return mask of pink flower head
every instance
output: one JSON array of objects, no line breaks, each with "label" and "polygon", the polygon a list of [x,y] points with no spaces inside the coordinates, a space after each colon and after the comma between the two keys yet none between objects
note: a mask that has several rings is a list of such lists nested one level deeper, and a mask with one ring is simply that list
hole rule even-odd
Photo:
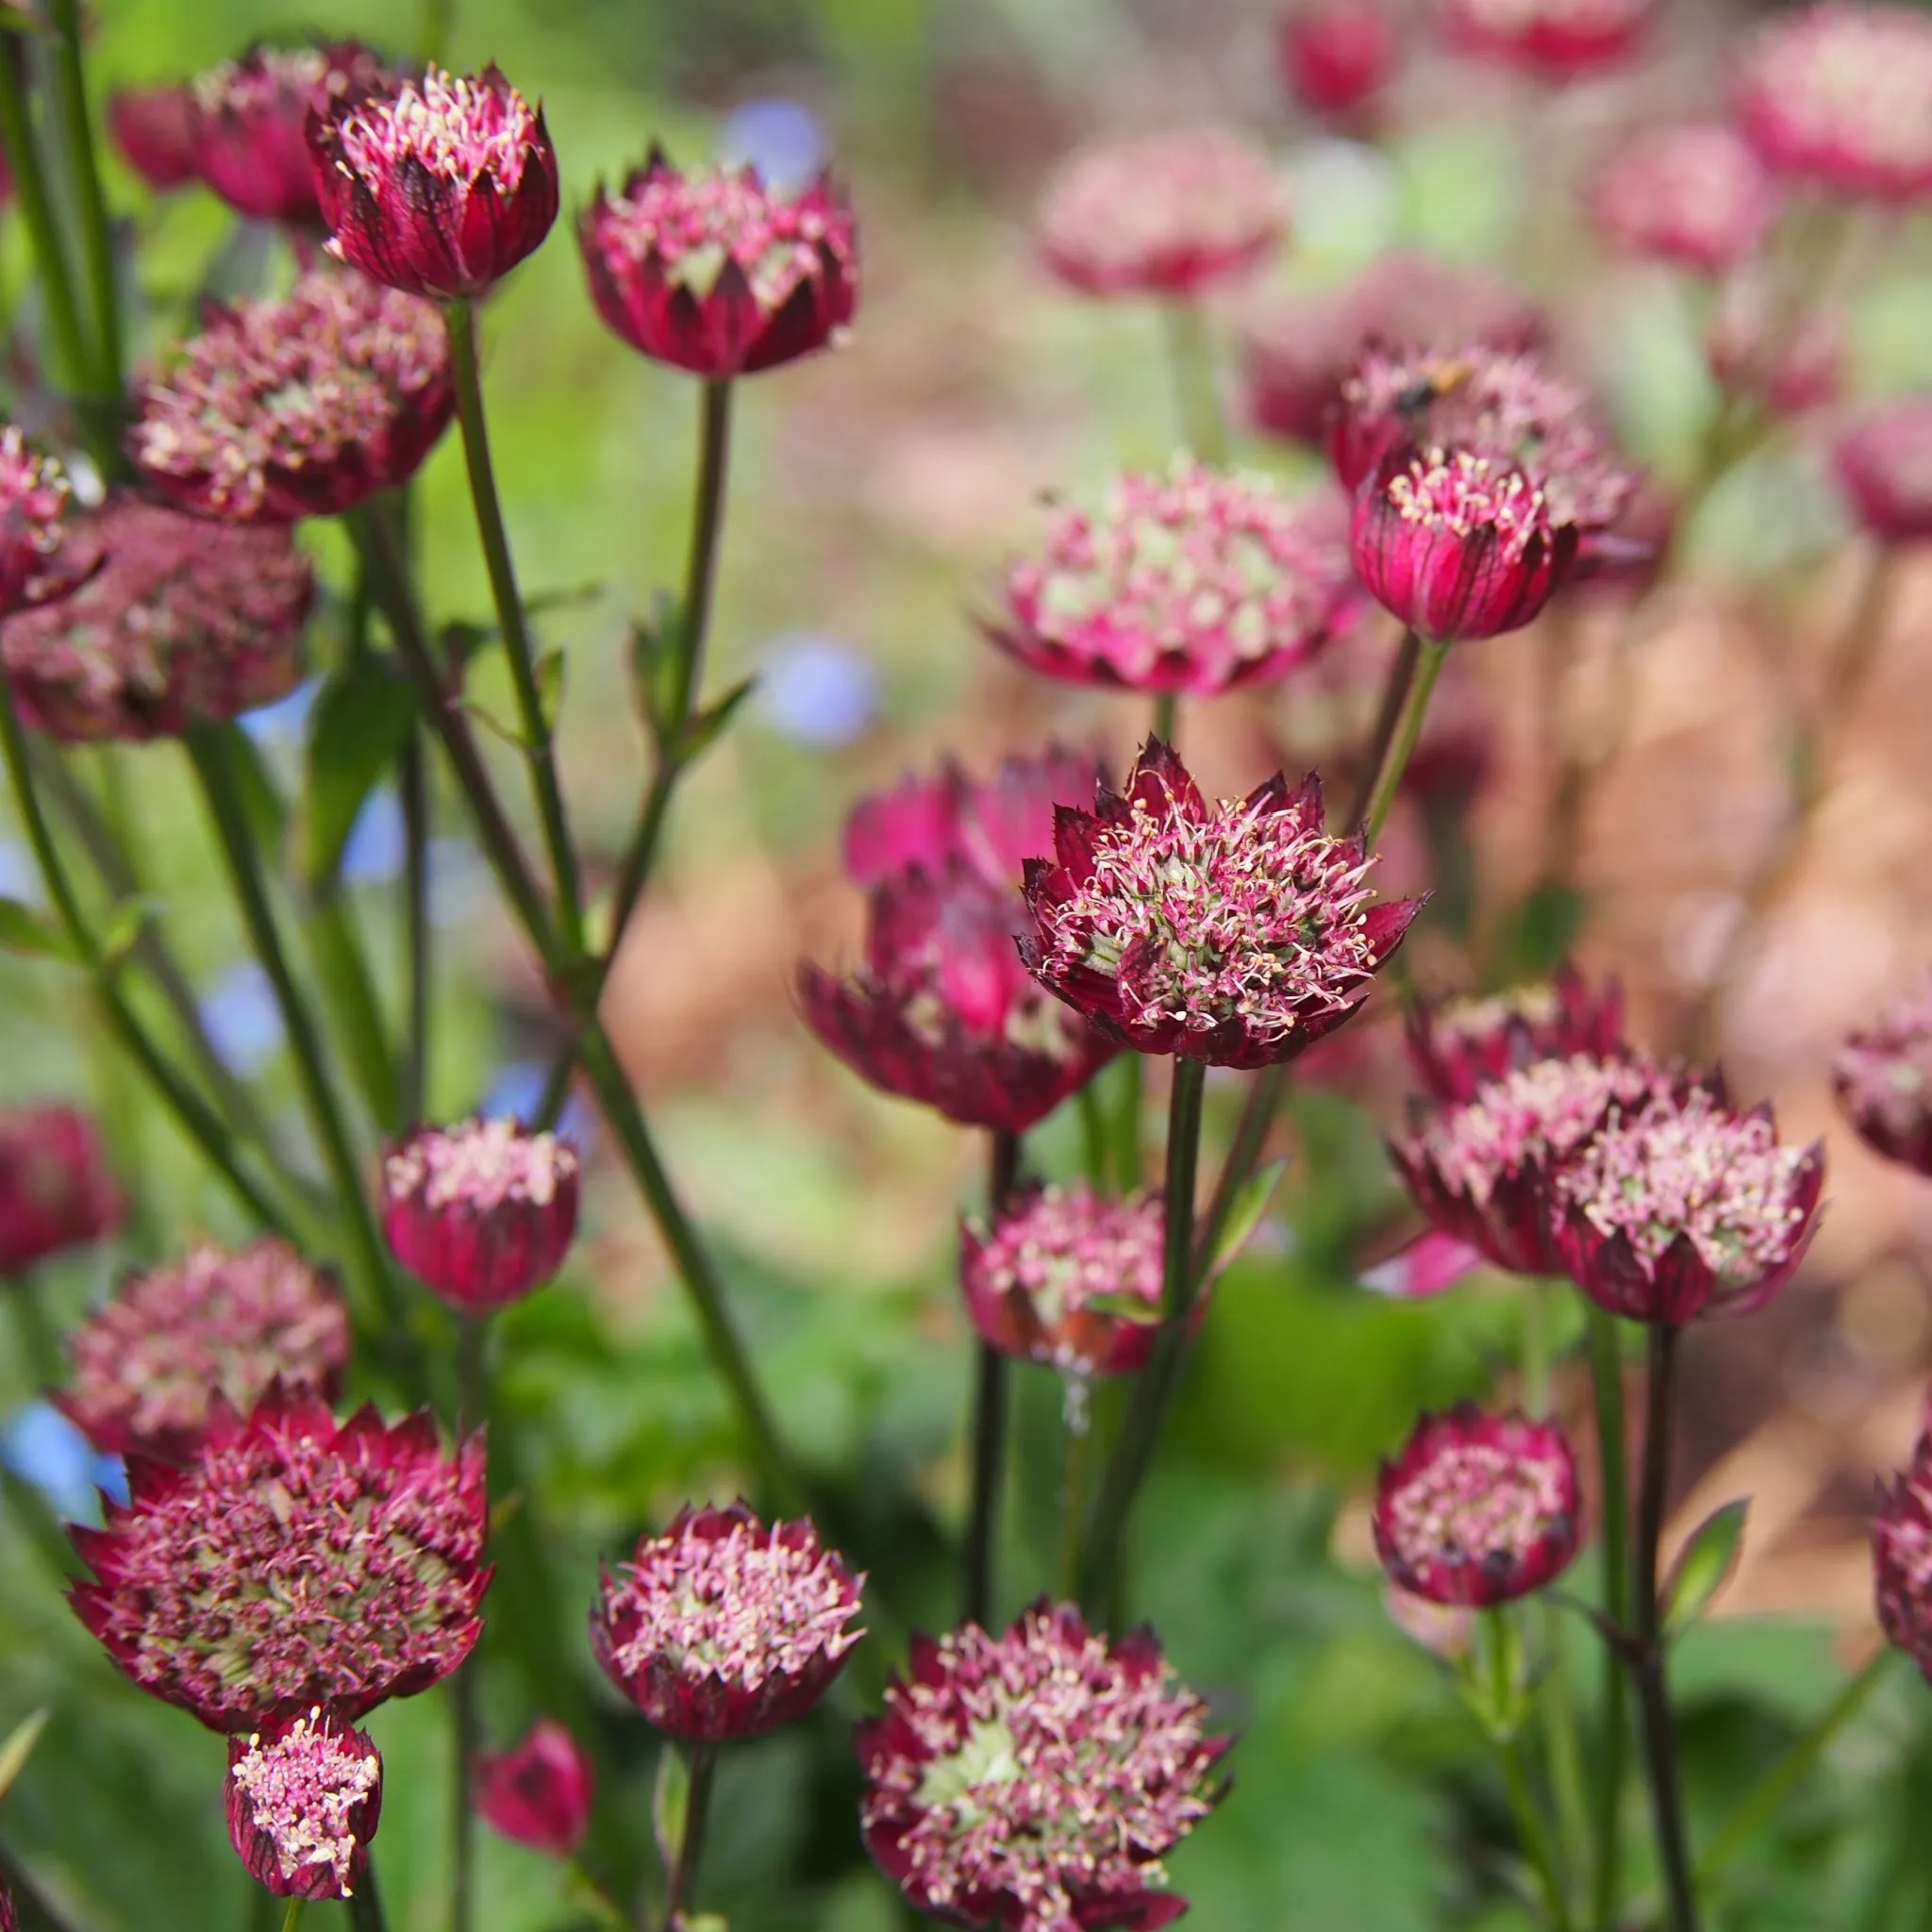
[{"label": "pink flower head", "polygon": [[558,164],[540,108],[533,110],[492,63],[480,75],[457,77],[432,66],[423,76],[308,119],[308,139],[331,254],[386,286],[441,302],[479,296],[536,249],[556,221],[559,204]]},{"label": "pink flower head", "polygon": [[502,1754],[480,1754],[476,1760],[474,1802],[477,1813],[503,1837],[562,1859],[573,1858],[581,1847],[589,1827],[593,1793],[591,1765],[565,1726],[549,1718],[539,1718],[517,1747]]},{"label": "pink flower head", "polygon": [[453,1306],[470,1314],[487,1313],[522,1298],[555,1275],[575,1234],[580,1164],[575,1146],[548,1132],[527,1133],[514,1120],[468,1118],[446,1127],[423,1127],[388,1157],[384,1165],[384,1235],[398,1259]]},{"label": "pink flower head", "polygon": [[243,216],[314,230],[325,225],[304,127],[311,113],[328,114],[341,105],[391,83],[390,71],[371,49],[351,40],[312,46],[282,48],[257,44],[237,60],[224,62],[192,83],[187,132],[193,150],[193,170],[220,198]]},{"label": "pink flower head", "polygon": [[1422,636],[1439,642],[1486,638],[1523,627],[1534,619],[1574,567],[1578,552],[1575,525],[1555,523],[1545,494],[1522,469],[1466,450],[1392,450],[1357,494],[1351,528],[1355,565],[1364,584],[1385,608]]},{"label": "pink flower head", "polygon": [[1399,1588],[1434,1603],[1463,1607],[1491,1607],[1531,1593],[1559,1576],[1575,1556],[1581,1529],[1577,1471],[1573,1452],[1558,1426],[1512,1414],[1491,1417],[1465,1403],[1446,1413],[1422,1416],[1397,1459],[1381,1465],[1374,1514],[1374,1541],[1384,1570]]},{"label": "pink flower head", "polygon": [[1932,978],[1914,993],[1890,1008],[1872,1029],[1853,1034],[1838,1054],[1832,1070],[1838,1103],[1863,1140],[1878,1153],[1932,1177]]},{"label": "pink flower head", "polygon": [[992,885],[1007,887],[1017,894],[1024,859],[1050,842],[1056,808],[1091,800],[1102,776],[1096,758],[1053,744],[1036,756],[1008,758],[990,780],[975,780],[949,759],[933,777],[908,776],[891,791],[863,799],[847,818],[842,847],[846,874],[859,887],[871,887],[911,865],[937,871],[957,858]]},{"label": "pink flower head", "polygon": [[26,724],[65,741],[140,741],[177,735],[193,723],[221,722],[285,696],[304,675],[303,631],[313,591],[313,571],[284,529],[228,526],[123,495],[111,495],[100,508],[75,519],[62,554],[93,572],[63,601],[11,616],[0,628],[0,654]]},{"label": "pink flower head", "polygon": [[1407,1139],[1391,1145],[1391,1155],[1415,1202],[1434,1227],[1475,1247],[1496,1266],[1518,1274],[1549,1274],[1562,1268],[1552,1229],[1556,1171],[1600,1129],[1615,1106],[1641,1106],[1659,1078],[1655,1069],[1634,1057],[1607,1058],[1577,1053],[1538,1059],[1478,1087],[1471,1099],[1424,1110]]},{"label": "pink flower head", "polygon": [[426,1411],[388,1429],[371,1406],[340,1424],[318,1398],[273,1390],[246,1419],[218,1411],[192,1462],[181,1468],[136,1456],[127,1460],[128,1503],[108,1503],[104,1529],[72,1528],[69,1534],[95,1578],[70,1586],[75,1611],[131,1682],[220,1732],[248,1732],[275,1712],[319,1704],[347,1721],[439,1682],[466,1658],[481,1629],[479,1606],[492,1573],[482,1562],[487,1513],[483,1440],[473,1436],[447,1457]]},{"label": "pink flower head", "polygon": [[1833,468],[1859,524],[1881,542],[1892,544],[1932,540],[1932,396],[1919,396],[1895,403],[1840,434],[1832,450]]},{"label": "pink flower head", "polygon": [[65,474],[57,459],[33,452],[17,426],[0,425],[0,617],[59,598],[71,591],[85,568],[67,554],[65,538],[71,497]]},{"label": "pink flower head", "polygon": [[1402,51],[1396,26],[1383,0],[1298,0],[1280,19],[1278,47],[1282,78],[1291,95],[1310,113],[1348,123],[1369,110],[1393,75]]},{"label": "pink flower head", "polygon": [[446,335],[437,309],[418,298],[381,287],[351,270],[305,274],[284,299],[245,299],[232,308],[213,308],[168,374],[146,386],[127,446],[134,462],[159,495],[182,508],[229,521],[282,523],[341,513],[408,480],[451,420],[455,404]]},{"label": "pink flower head", "polygon": [[1025,891],[1038,931],[1022,939],[1023,958],[1041,983],[1111,1036],[1140,1051],[1246,1068],[1289,1061],[1353,1016],[1420,908],[1420,900],[1374,903],[1365,879],[1372,861],[1363,838],[1330,838],[1324,830],[1320,781],[1312,774],[1291,791],[1278,773],[1243,800],[1210,806],[1169,746],[1151,739],[1131,771],[1124,796],[1102,790],[1092,814],[1064,808],[1057,817],[1054,859],[1029,859]]},{"label": "pink flower head", "polygon": [[1005,611],[985,628],[992,641],[1030,668],[1066,681],[1153,692],[1209,695],[1282,675],[1315,654],[1361,607],[1349,563],[1345,507],[1327,491],[1298,502],[1257,473],[1217,474],[1183,454],[1163,474],[1127,473],[1115,477],[1097,514],[1070,507],[1057,512],[1039,554],[1011,565],[1005,585]]},{"label": "pink flower head", "polygon": [[1755,149],[1730,127],[1721,124],[1693,124],[1648,129],[1614,154],[1593,180],[1590,207],[1599,227],[1613,243],[1632,255],[1718,276],[1755,253],[1776,211],[1777,195]]},{"label": "pink flower head", "polygon": [[196,135],[194,91],[179,84],[110,92],[105,105],[108,132],[128,166],[156,192],[164,192],[197,179],[200,173],[199,142]]},{"label": "pink flower head", "polygon": [[1041,249],[1048,266],[1065,284],[1092,296],[1141,294],[1188,298],[1245,273],[1273,248],[1287,228],[1285,185],[1266,151],[1241,135],[1208,129],[1155,136],[1078,152],[1061,164],[1048,184],[1039,216]]},{"label": "pink flower head", "polygon": [[1706,360],[1714,381],[1730,395],[1756,403],[1780,418],[1794,418],[1830,407],[1844,390],[1849,341],[1843,313],[1827,306],[1804,314],[1793,330],[1765,286],[1747,275],[1732,277],[1723,290],[1705,339]]},{"label": "pink flower head", "polygon": [[349,1320],[330,1271],[311,1265],[279,1238],[262,1237],[234,1252],[201,1246],[177,1263],[125,1276],[111,1300],[92,1314],[67,1341],[74,1379],[54,1400],[99,1451],[181,1460],[192,1457],[222,1405],[246,1413],[279,1381],[286,1390],[333,1401],[350,1349]]},{"label": "pink flower head", "polygon": [[1622,65],[1638,50],[1647,25],[1651,0],[1442,0],[1441,12],[1445,30],[1452,43],[1467,52],[1505,62],[1551,82],[1568,81]]},{"label": "pink flower head", "polygon": [[967,1312],[985,1341],[1006,1354],[1041,1363],[1072,1377],[1135,1373],[1146,1363],[1161,1313],[1165,1211],[1158,1196],[1144,1194],[1111,1200],[1078,1184],[1031,1187],[1013,1198],[990,1226],[968,1224],[962,1228],[960,1280]]},{"label": "pink flower head", "polygon": [[1823,1146],[1783,1147],[1768,1107],[1739,1114],[1707,1086],[1674,1083],[1654,1092],[1644,1105],[1618,1109],[1556,1177],[1553,1198],[1560,1271],[1610,1312],[1648,1324],[1680,1325],[1703,1314],[1747,1313],[1762,1306],[1793,1275],[1809,1244],[1823,1181]]},{"label": "pink flower head", "polygon": [[864,1633],[855,1627],[864,1580],[821,1544],[813,1525],[806,1519],[765,1525],[741,1502],[727,1508],[683,1509],[661,1536],[641,1539],[633,1561],[606,1574],[591,1621],[591,1647],[607,1675],[654,1726],[675,1738],[697,1743],[757,1738],[802,1716],[816,1706]]},{"label": "pink flower head", "polygon": [[1898,1473],[1890,1483],[1879,1482],[1871,1527],[1878,1619],[1890,1641],[1911,1657],[1932,1682],[1932,1434],[1921,1433],[1909,1467]]},{"label": "pink flower head", "polygon": [[712,380],[754,373],[817,352],[839,340],[854,314],[858,281],[853,211],[823,175],[795,192],[768,186],[753,166],[680,171],[655,146],[644,167],[633,173],[614,198],[601,189],[579,219],[579,240],[596,308],[610,329],[642,354]]},{"label": "pink flower head", "polygon": [[119,1226],[125,1204],[112,1178],[98,1127],[92,1116],[69,1107],[42,1106],[0,1111],[0,1277],[17,1275],[38,1262],[70,1247],[93,1243]]},{"label": "pink flower head", "polygon": [[251,1876],[276,1898],[347,1900],[365,1877],[381,1807],[383,1769],[380,1756],[367,1734],[318,1705],[298,1715],[281,1714],[266,1720],[258,1730],[230,1738],[225,1807],[231,1841]]},{"label": "pink flower head", "polygon": [[860,1821],[870,1854],[918,1911],[964,1925],[997,1927],[1003,1932],[1154,1932],[1186,1913],[1187,1901],[1169,1891],[1162,1858],[1209,1813],[1224,1792],[1215,1768],[1232,1740],[1207,1734],[1208,1705],[1180,1683],[1151,1631],[1141,1629],[1113,1641],[1088,1630],[1076,1607],[1039,1603],[996,1638],[969,1622],[938,1641],[913,1636],[908,1675],[888,1685],[885,1715],[859,1724],[856,1740],[865,1784]]},{"label": "pink flower head", "polygon": [[1766,25],[1742,67],[1732,102],[1740,128],[1774,170],[1844,196],[1894,205],[1912,203],[1932,191],[1932,20],[1915,7],[1829,0],[1782,16]]},{"label": "pink flower head", "polygon": [[1547,982],[1523,986],[1496,995],[1413,1007],[1405,1024],[1410,1065],[1433,1099],[1453,1105],[1470,1101],[1482,1088],[1539,1060],[1580,1056],[1607,1060],[1620,1053],[1623,1017],[1622,992],[1613,981],[1596,993],[1567,962]]}]

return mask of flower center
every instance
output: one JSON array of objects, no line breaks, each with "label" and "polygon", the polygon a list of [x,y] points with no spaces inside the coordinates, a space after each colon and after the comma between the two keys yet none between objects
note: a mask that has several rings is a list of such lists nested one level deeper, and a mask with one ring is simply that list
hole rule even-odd
[{"label": "flower center", "polygon": [[325,1727],[320,1708],[313,1708],[272,1743],[264,1744],[258,1733],[251,1736],[247,1752],[234,1764],[231,1774],[248,1801],[251,1823],[274,1843],[281,1878],[291,1882],[311,1867],[327,1867],[340,1891],[346,1897],[358,1842],[353,1816],[381,1781],[381,1764],[374,1751],[348,1751]]},{"label": "flower center", "polygon": [[1404,1557],[1418,1566],[1435,1559],[1476,1565],[1497,1557],[1525,1555],[1540,1540],[1568,1518],[1563,1468],[1556,1462],[1483,1442],[1445,1446],[1389,1500],[1387,1520],[1391,1540]]},{"label": "flower center", "polygon": [[431,67],[419,81],[407,82],[391,96],[373,98],[345,118],[340,131],[341,153],[353,173],[385,175],[405,159],[413,160],[447,187],[467,188],[487,175],[499,193],[513,193],[520,185],[535,134],[535,117],[519,92],[506,83],[499,88]]}]

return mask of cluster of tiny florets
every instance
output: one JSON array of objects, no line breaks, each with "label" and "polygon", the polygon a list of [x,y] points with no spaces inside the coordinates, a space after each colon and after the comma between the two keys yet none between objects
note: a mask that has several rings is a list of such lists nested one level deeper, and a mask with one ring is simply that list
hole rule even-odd
[{"label": "cluster of tiny florets", "polygon": [[1921,1435],[1909,1466],[1889,1482],[1880,1482],[1872,1524],[1876,1606],[1880,1622],[1890,1641],[1913,1657],[1922,1672],[1932,1681],[1932,1437]]},{"label": "cluster of tiny florets", "polygon": [[433,1210],[460,1207],[483,1212],[512,1202],[545,1207],[556,1199],[559,1186],[575,1179],[580,1162],[575,1148],[550,1133],[526,1133],[513,1119],[467,1120],[447,1127],[424,1129],[386,1158],[385,1178],[389,1198],[413,1200]]},{"label": "cluster of tiny florets", "polygon": [[[1042,1188],[1016,1210],[994,1221],[978,1244],[977,1261],[986,1289],[993,1294],[1024,1293],[1043,1329],[1049,1334],[1104,1299],[1110,1313],[1131,1315],[1136,1303],[1150,1321],[1160,1308],[1165,1213],[1158,1196],[1141,1194],[1116,1200],[1098,1195],[1083,1183]],[[1056,1365],[1075,1370],[1087,1364],[1067,1359]]]},{"label": "cluster of tiny florets", "polygon": [[61,525],[70,505],[70,490],[63,469],[56,459],[34,451],[16,425],[0,427],[0,615],[35,601],[47,588],[42,583],[61,538]]},{"label": "cluster of tiny florets", "polygon": [[372,1750],[345,1748],[318,1707],[265,1742],[259,1732],[251,1735],[229,1771],[242,1799],[247,1822],[273,1843],[282,1879],[293,1882],[314,1868],[326,1868],[340,1896],[347,1898],[364,1840],[356,1816],[382,1785],[382,1761]]},{"label": "cluster of tiny florets", "polygon": [[1907,1141],[1922,1134],[1932,1108],[1932,979],[1918,991],[1888,1010],[1874,1029],[1849,1039],[1835,1058],[1834,1074],[1840,1096],[1862,1128],[1876,1139]]},{"label": "cluster of tiny florets", "polygon": [[1547,534],[1551,522],[1543,494],[1522,471],[1460,449],[1449,452],[1437,447],[1419,456],[1387,480],[1386,497],[1404,521],[1466,539],[1478,533],[1493,535],[1500,556],[1512,562],[1521,558],[1538,538]]},{"label": "cluster of tiny florets", "polygon": [[1504,1557],[1520,1558],[1574,1515],[1574,1473],[1559,1457],[1531,1455],[1521,1441],[1509,1444],[1471,1435],[1463,1440],[1444,1440],[1408,1479],[1391,1488],[1382,1505],[1383,1528],[1394,1554],[1415,1570],[1439,1562],[1477,1565]]},{"label": "cluster of tiny florets", "polygon": [[1599,223],[1620,245],[1639,255],[1677,262],[1716,274],[1749,256],[1762,238],[1774,212],[1774,198],[1757,154],[1734,130],[1721,124],[1699,124],[1655,129],[1636,139],[1607,164],[1593,184],[1592,208]]},{"label": "cluster of tiny florets", "polygon": [[447,187],[464,188],[488,175],[501,192],[512,192],[521,182],[538,126],[537,117],[513,86],[490,86],[491,76],[457,76],[432,65],[421,78],[406,82],[390,94],[374,97],[350,110],[337,125],[337,140],[341,159],[354,175],[388,178],[408,159]]}]

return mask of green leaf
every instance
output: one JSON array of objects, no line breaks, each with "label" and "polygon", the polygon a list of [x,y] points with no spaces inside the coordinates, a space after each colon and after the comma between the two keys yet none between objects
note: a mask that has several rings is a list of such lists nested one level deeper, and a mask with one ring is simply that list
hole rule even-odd
[{"label": "green leaf", "polygon": [[379,658],[366,653],[330,675],[315,702],[307,752],[307,774],[297,837],[297,870],[311,890],[324,890],[334,881],[349,834],[371,793],[396,762],[408,741],[415,711],[410,691]]},{"label": "green leaf", "polygon": [[688,1814],[691,1778],[685,1758],[675,1746],[667,1743],[659,1754],[653,1793],[654,1836],[666,1871],[675,1869],[683,1840]]},{"label": "green leaf", "polygon": [[0,1800],[4,1798],[25,1763],[51,1714],[51,1707],[43,1706],[20,1722],[0,1745]]},{"label": "green leaf", "polygon": [[227,761],[252,827],[263,847],[280,852],[287,825],[288,808],[275,778],[272,775],[254,739],[234,723],[206,727]]},{"label": "green leaf", "polygon": [[1729,1578],[1740,1553],[1748,1508],[1748,1500],[1740,1498],[1717,1508],[1695,1529],[1675,1559],[1660,1589],[1660,1618],[1666,1638],[1674,1638],[1696,1622]]},{"label": "green leaf", "polygon": [[0,896],[0,948],[25,957],[45,958],[74,962],[77,957],[63,933],[37,911],[16,898]]},{"label": "green leaf", "polygon": [[1257,1226],[1287,1166],[1287,1157],[1281,1157],[1262,1166],[1243,1183],[1236,1194],[1216,1241],[1207,1271],[1210,1275],[1219,1273],[1241,1252]]},{"label": "green leaf", "polygon": [[1083,1308],[1137,1325],[1155,1326],[1162,1321],[1162,1310],[1158,1303],[1151,1303],[1142,1296],[1130,1291],[1108,1291],[1087,1298],[1082,1305]]},{"label": "green leaf", "polygon": [[687,723],[679,738],[676,754],[679,764],[687,766],[694,762],[718,741],[756,685],[756,677],[747,676],[730,689],[710,706],[695,713]]}]

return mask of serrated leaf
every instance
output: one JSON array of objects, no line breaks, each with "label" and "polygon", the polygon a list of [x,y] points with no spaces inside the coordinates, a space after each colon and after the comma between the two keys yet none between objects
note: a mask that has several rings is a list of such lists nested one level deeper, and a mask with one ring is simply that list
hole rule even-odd
[{"label": "serrated leaf", "polygon": [[18,1724],[0,1745],[0,1800],[4,1798],[25,1765],[51,1714],[51,1707],[42,1707]]},{"label": "serrated leaf", "polygon": [[296,857],[297,872],[311,890],[323,891],[335,879],[346,842],[368,798],[398,760],[408,741],[414,716],[412,694],[380,658],[364,653],[329,675],[316,698],[307,750],[307,766]]},{"label": "serrated leaf", "polygon": [[118,966],[137,942],[149,920],[158,916],[162,902],[149,895],[137,895],[117,903],[101,933],[98,941],[102,965],[110,968]]},{"label": "serrated leaf", "polygon": [[76,957],[63,933],[39,912],[17,898],[0,895],[0,948],[24,957],[51,958],[73,962]]},{"label": "serrated leaf", "polygon": [[1280,1157],[1260,1168],[1242,1184],[1231,1203],[1208,1264],[1208,1274],[1216,1274],[1233,1260],[1256,1231],[1288,1163],[1287,1157]]},{"label": "serrated leaf", "polygon": [[1660,1621],[1667,1639],[1681,1635],[1703,1613],[1731,1575],[1740,1553],[1748,1510],[1748,1499],[1735,1499],[1713,1511],[1693,1532],[1672,1565],[1659,1591]]},{"label": "serrated leaf", "polygon": [[741,707],[756,687],[756,677],[748,676],[732,687],[710,706],[693,715],[687,723],[678,741],[677,756],[680,765],[689,765],[704,755],[724,731]]},{"label": "serrated leaf", "polygon": [[668,1742],[660,1752],[653,1790],[653,1811],[654,1836],[666,1871],[675,1869],[683,1840],[688,1814],[690,1791],[689,1769],[681,1753]]}]

